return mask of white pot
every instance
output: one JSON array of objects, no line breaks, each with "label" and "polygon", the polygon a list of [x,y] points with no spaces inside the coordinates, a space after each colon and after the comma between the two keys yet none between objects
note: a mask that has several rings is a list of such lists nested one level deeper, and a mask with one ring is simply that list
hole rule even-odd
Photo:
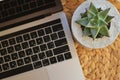
[{"label": "white pot", "polygon": [[[75,11],[72,18],[71,27],[73,35],[78,42],[84,46],[90,48],[101,48],[105,47],[109,45],[113,42],[114,42],[118,35],[120,31],[120,15],[118,11],[113,4],[112,5],[109,1],[103,0],[90,0],[83,2]],[[111,22],[109,33],[110,33],[110,37],[106,37],[100,38],[93,40],[92,38],[85,36],[83,36],[82,30],[80,25],[75,22],[77,20],[81,18],[80,13],[85,13],[87,7],[87,9],[88,9],[90,5],[91,1],[97,8],[102,8],[102,10],[109,8],[111,8],[109,14],[110,16],[114,16],[114,17]]]}]

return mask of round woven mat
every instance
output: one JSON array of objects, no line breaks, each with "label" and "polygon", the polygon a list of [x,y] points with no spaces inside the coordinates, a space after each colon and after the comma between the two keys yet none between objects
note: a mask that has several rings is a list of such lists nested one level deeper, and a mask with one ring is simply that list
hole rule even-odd
[{"label": "round woven mat", "polygon": [[[75,41],[75,45],[77,50],[81,65],[82,65],[82,67],[86,80],[120,80],[120,34],[117,39],[116,39],[114,43],[107,47],[102,49],[91,49],[85,48],[81,45]],[[64,11],[67,15],[69,22],[70,24],[71,22],[71,18],[75,9],[83,2],[85,1],[83,0],[61,0],[64,7]],[[111,2],[116,6],[119,11],[120,11],[120,0],[108,0]]]}]

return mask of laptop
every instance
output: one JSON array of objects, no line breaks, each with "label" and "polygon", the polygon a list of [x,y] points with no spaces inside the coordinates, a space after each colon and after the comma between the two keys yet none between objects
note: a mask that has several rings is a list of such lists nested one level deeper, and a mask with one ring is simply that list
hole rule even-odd
[{"label": "laptop", "polygon": [[75,49],[73,40],[70,31],[68,23],[65,15],[62,11],[62,7],[61,2],[60,0],[1,0],[0,3],[0,80],[84,80],[84,77],[80,63]]}]

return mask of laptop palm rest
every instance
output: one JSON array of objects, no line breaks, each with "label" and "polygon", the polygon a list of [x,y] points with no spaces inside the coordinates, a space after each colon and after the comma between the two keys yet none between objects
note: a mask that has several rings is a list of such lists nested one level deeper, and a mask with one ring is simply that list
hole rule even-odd
[{"label": "laptop palm rest", "polygon": [[21,74],[4,79],[7,80],[14,80],[12,79],[17,80],[23,80],[21,79],[28,80],[49,80],[48,74],[46,69],[44,68],[40,69],[33,70],[22,74]]}]

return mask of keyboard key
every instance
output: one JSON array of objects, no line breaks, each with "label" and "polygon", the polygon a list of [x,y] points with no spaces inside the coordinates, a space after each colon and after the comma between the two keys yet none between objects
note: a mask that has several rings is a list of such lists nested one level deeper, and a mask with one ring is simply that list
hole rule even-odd
[{"label": "keyboard key", "polygon": [[17,59],[17,65],[19,66],[24,65],[24,63],[23,59],[19,59],[18,61]]},{"label": "keyboard key", "polygon": [[0,8],[1,12],[3,9],[3,5],[1,3]]},{"label": "keyboard key", "polygon": [[52,50],[48,50],[47,52],[46,50],[46,56],[49,57],[53,56]]},{"label": "keyboard key", "polygon": [[0,14],[0,20],[2,17],[1,12]]},{"label": "keyboard key", "polygon": [[25,41],[30,40],[30,35],[28,34],[24,34],[23,37]]},{"label": "keyboard key", "polygon": [[24,4],[24,0],[19,0],[17,1],[19,5]]},{"label": "keyboard key", "polygon": [[64,54],[66,60],[69,59],[73,58],[72,57],[72,56],[70,52]]},{"label": "keyboard key", "polygon": [[21,58],[26,56],[24,51],[19,51],[21,52],[18,52],[19,57]]},{"label": "keyboard key", "polygon": [[32,8],[36,8],[37,5],[36,2],[30,2],[30,7]]},{"label": "keyboard key", "polygon": [[18,45],[15,45],[15,49],[16,51],[20,51],[22,48],[20,44],[16,44]]},{"label": "keyboard key", "polygon": [[0,44],[0,50],[2,47],[1,42]]},{"label": "keyboard key", "polygon": [[33,53],[31,48],[25,50],[27,56],[28,55],[32,55]]},{"label": "keyboard key", "polygon": [[11,46],[7,48],[8,53],[10,53],[14,52],[14,50],[13,46]]},{"label": "keyboard key", "polygon": [[32,38],[36,38],[37,37],[37,33],[35,31],[30,33],[31,37]]},{"label": "keyboard key", "polygon": [[29,0],[24,0],[26,3],[31,1]]},{"label": "keyboard key", "polygon": [[54,32],[58,31],[63,30],[62,24],[58,24],[53,26],[52,25],[53,31]]},{"label": "keyboard key", "polygon": [[42,53],[39,53],[39,58],[41,59],[45,59],[46,57],[44,52],[40,52]]},{"label": "keyboard key", "polygon": [[46,4],[47,3],[54,2],[56,0],[44,0]]},{"label": "keyboard key", "polygon": [[0,74],[2,72],[2,68],[0,64]]},{"label": "keyboard key", "polygon": [[64,59],[63,55],[58,55],[57,58],[58,62],[64,61]]},{"label": "keyboard key", "polygon": [[25,5],[22,5],[23,7],[24,12],[25,10],[29,10],[30,9],[29,4],[23,4]]},{"label": "keyboard key", "polygon": [[8,41],[6,40],[1,42],[3,47],[5,47],[9,46]]},{"label": "keyboard key", "polygon": [[46,66],[50,64],[48,59],[44,59],[43,61],[42,59],[43,66]]},{"label": "keyboard key", "polygon": [[10,68],[8,63],[6,63],[2,65],[4,71],[5,70],[6,72],[6,70],[10,70],[8,69]]},{"label": "keyboard key", "polygon": [[66,38],[61,39],[57,40],[55,42],[56,47],[61,46],[67,44],[67,42]]},{"label": "keyboard key", "polygon": [[53,49],[54,55],[60,54],[65,52],[69,51],[69,49],[68,45],[67,45]]},{"label": "keyboard key", "polygon": [[18,59],[18,54],[16,53],[15,53],[11,54],[12,61],[13,60]]},{"label": "keyboard key", "polygon": [[0,57],[0,64],[2,64],[4,62],[3,57]]},{"label": "keyboard key", "polygon": [[20,73],[26,72],[32,70],[33,70],[32,64],[28,64],[28,65],[23,66],[15,69],[4,72],[0,73],[0,79],[8,77],[19,74]]},{"label": "keyboard key", "polygon": [[50,57],[50,63],[52,64],[57,63],[57,61],[56,57],[52,57],[51,59]]},{"label": "keyboard key", "polygon": [[45,28],[46,35],[47,34],[53,33],[52,32],[51,27],[47,27],[49,28]]},{"label": "keyboard key", "polygon": [[35,69],[42,67],[42,65],[41,61],[38,61],[33,63]]},{"label": "keyboard key", "polygon": [[43,39],[41,38],[37,38],[36,41],[38,45],[43,43]]},{"label": "keyboard key", "polygon": [[14,38],[10,39],[9,40],[9,44],[12,45],[16,44],[16,42]]},{"label": "keyboard key", "polygon": [[47,44],[48,48],[50,49],[55,47],[54,43],[52,42],[48,43]]},{"label": "keyboard key", "polygon": [[9,16],[10,15],[14,15],[15,13],[15,8],[12,8],[12,7],[8,9]]},{"label": "keyboard key", "polygon": [[11,61],[10,55],[6,55],[8,56],[4,56],[5,63],[6,62]]},{"label": "keyboard key", "polygon": [[17,8],[16,6],[16,12],[19,13],[23,11],[22,6],[18,6]]},{"label": "keyboard key", "polygon": [[40,52],[40,50],[38,46],[34,47],[33,48],[33,52],[36,53]]},{"label": "keyboard key", "polygon": [[24,42],[23,44],[22,42],[22,48],[24,49],[29,48],[28,42]]},{"label": "keyboard key", "polygon": [[28,57],[24,58],[25,65],[26,64],[31,63],[31,61],[30,57]]},{"label": "keyboard key", "polygon": [[65,35],[64,31],[62,31],[58,32],[59,39],[60,38],[66,37],[65,36]]},{"label": "keyboard key", "polygon": [[47,48],[46,44],[44,44],[40,45],[41,52],[42,51],[48,50],[47,49]]},{"label": "keyboard key", "polygon": [[51,39],[54,40],[58,39],[58,37],[56,33],[52,33],[54,34],[51,34]]},{"label": "keyboard key", "polygon": [[17,5],[17,1],[16,0],[12,0],[10,3],[12,7],[16,6]]},{"label": "keyboard key", "polygon": [[0,49],[0,55],[3,56],[7,54],[7,53],[6,49]]},{"label": "keyboard key", "polygon": [[10,62],[10,68],[16,68],[17,67],[17,63],[15,61],[11,61],[13,62]]},{"label": "keyboard key", "polygon": [[37,4],[38,6],[42,6],[44,3],[44,1],[42,0],[37,0]]},{"label": "keyboard key", "polygon": [[33,40],[29,41],[30,48],[31,47],[36,46],[36,44],[35,40]]},{"label": "keyboard key", "polygon": [[22,36],[20,36],[16,37],[17,44],[18,43],[23,42],[23,40]]},{"label": "keyboard key", "polygon": [[33,62],[36,61],[40,60],[39,59],[37,55],[32,55],[31,58]]},{"label": "keyboard key", "polygon": [[38,31],[38,35],[41,36],[45,35],[45,34],[43,29],[39,30]]},{"label": "keyboard key", "polygon": [[8,12],[9,11],[5,10],[1,12],[2,17],[7,17],[8,16]]},{"label": "keyboard key", "polygon": [[46,36],[43,37],[43,38],[45,42],[47,42],[51,41],[50,36],[48,35]]},{"label": "keyboard key", "polygon": [[4,5],[3,3],[3,8],[7,10],[10,6],[8,2],[7,1]]}]

